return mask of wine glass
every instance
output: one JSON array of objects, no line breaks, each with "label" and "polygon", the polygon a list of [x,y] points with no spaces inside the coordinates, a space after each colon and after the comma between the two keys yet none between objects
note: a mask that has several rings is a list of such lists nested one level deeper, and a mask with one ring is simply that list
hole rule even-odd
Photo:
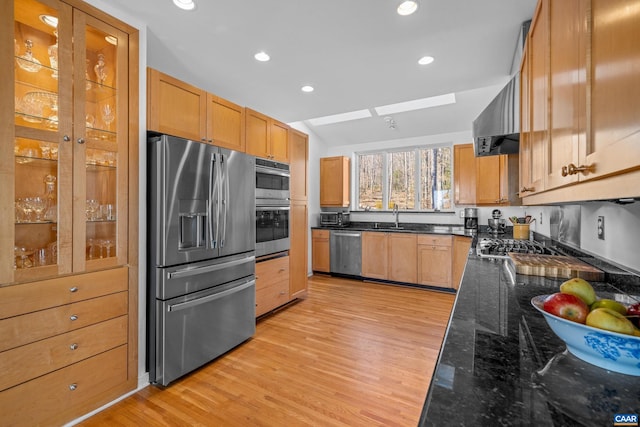
[{"label": "wine glass", "polygon": [[94,71],[96,75],[97,80],[100,85],[104,84],[107,77],[106,67],[105,63],[105,59],[103,54],[98,54],[97,58],[98,57],[96,65],[94,67]]},{"label": "wine glass", "polygon": [[39,71],[42,67],[40,61],[34,57],[32,52],[33,44],[31,40],[27,39],[25,42],[25,53],[17,58],[16,60],[19,66],[26,71],[35,73]]},{"label": "wine glass", "polygon": [[101,108],[101,110],[100,110],[103,121],[107,126],[107,130],[110,130],[110,126],[111,124],[115,119],[115,112],[113,108],[112,108],[110,104],[104,104]]},{"label": "wine glass", "polygon": [[112,256],[111,253],[115,245],[114,241],[110,239],[104,239],[102,242],[102,246],[104,246],[106,250],[106,257],[108,258]]},{"label": "wine glass", "polygon": [[47,207],[47,202],[43,197],[35,196],[37,197],[32,197],[25,199],[30,206],[33,212],[35,212],[36,217],[35,220],[37,222],[42,222],[42,215]]}]

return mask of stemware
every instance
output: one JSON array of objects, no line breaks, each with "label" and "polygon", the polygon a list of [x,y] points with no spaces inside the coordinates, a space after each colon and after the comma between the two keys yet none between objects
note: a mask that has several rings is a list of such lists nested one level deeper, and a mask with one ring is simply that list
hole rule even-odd
[{"label": "stemware", "polygon": [[105,61],[104,54],[98,54],[97,58],[98,57],[96,65],[94,67],[94,71],[96,75],[97,81],[100,85],[104,84],[107,77],[106,66]]},{"label": "stemware", "polygon": [[48,221],[56,221],[57,215],[57,209],[55,201],[55,185],[57,178],[53,175],[49,174],[45,176],[43,181],[45,185],[45,192],[46,208],[45,212],[44,219]]},{"label": "stemware", "polygon": [[113,109],[110,104],[104,104],[101,108],[100,113],[101,111],[101,116],[104,122],[107,126],[107,130],[110,130],[110,126],[111,124],[115,119],[115,113]]},{"label": "stemware", "polygon": [[29,268],[33,266],[33,264],[29,258],[35,251],[27,248],[15,246],[14,249],[15,257],[17,258],[19,257],[21,261],[19,268]]},{"label": "stemware", "polygon": [[35,221],[40,223],[43,219],[42,216],[47,207],[47,201],[41,197],[38,196],[34,197],[30,197],[25,199],[27,204],[29,205],[31,210],[35,213]]},{"label": "stemware", "polygon": [[54,33],[56,40],[55,44],[48,47],[48,51],[51,68],[53,69],[51,77],[58,80],[58,33],[55,29]]},{"label": "stemware", "polygon": [[40,61],[34,57],[32,52],[33,44],[31,40],[27,39],[25,42],[25,53],[17,58],[16,59],[19,66],[26,71],[31,72],[38,72],[42,67]]},{"label": "stemware", "polygon": [[18,201],[19,206],[22,212],[22,218],[21,222],[30,222],[31,220],[31,214],[33,211],[31,204],[29,203],[27,198],[19,198]]}]

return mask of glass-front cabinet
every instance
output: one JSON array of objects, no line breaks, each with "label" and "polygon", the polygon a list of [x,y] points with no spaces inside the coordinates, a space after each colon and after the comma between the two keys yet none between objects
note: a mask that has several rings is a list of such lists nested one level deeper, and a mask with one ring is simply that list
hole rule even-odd
[{"label": "glass-front cabinet", "polygon": [[[65,3],[52,0],[2,0],[3,10],[13,9],[13,23],[1,29],[0,72],[2,93],[1,106],[2,123],[0,131],[1,214],[0,261],[0,283],[22,282],[72,273],[97,270],[125,264],[127,259],[128,139],[128,34]],[[9,24],[5,16],[3,24]]]}]

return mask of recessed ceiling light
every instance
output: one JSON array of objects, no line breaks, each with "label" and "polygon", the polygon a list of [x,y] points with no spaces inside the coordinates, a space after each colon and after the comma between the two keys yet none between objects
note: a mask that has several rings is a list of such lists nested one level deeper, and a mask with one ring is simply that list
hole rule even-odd
[{"label": "recessed ceiling light", "polygon": [[174,4],[181,9],[186,10],[192,10],[195,8],[195,4],[193,0],[173,0]]},{"label": "recessed ceiling light", "polygon": [[301,88],[301,90],[304,92],[308,92],[306,93],[312,92],[314,91],[314,87],[310,86],[311,85],[306,85]]},{"label": "recessed ceiling light", "polygon": [[402,16],[406,16],[411,14],[415,12],[417,10],[418,6],[418,1],[407,0],[405,1],[404,1],[399,5],[397,9],[397,13]]},{"label": "recessed ceiling light", "polygon": [[371,112],[367,109],[333,115],[320,117],[311,119],[308,120],[311,125],[317,126],[336,123],[347,121],[360,119],[365,118],[372,117]]},{"label": "recessed ceiling light", "polygon": [[107,35],[106,37],[105,35],[105,40],[109,43],[115,46],[117,46],[117,38],[111,35]]},{"label": "recessed ceiling light", "polygon": [[424,56],[418,60],[418,64],[422,65],[426,65],[431,64],[434,60],[434,58],[430,56]]},{"label": "recessed ceiling light", "polygon": [[44,23],[49,26],[56,28],[58,24],[58,17],[53,16],[44,14],[39,16],[39,19]]},{"label": "recessed ceiling light", "polygon": [[433,107],[455,103],[456,102],[454,93],[450,93],[448,94],[425,98],[399,103],[382,106],[374,108],[378,115],[387,115]]},{"label": "recessed ceiling light", "polygon": [[266,53],[263,51],[257,52],[254,56],[255,59],[262,62],[265,62],[270,60],[270,56]]}]

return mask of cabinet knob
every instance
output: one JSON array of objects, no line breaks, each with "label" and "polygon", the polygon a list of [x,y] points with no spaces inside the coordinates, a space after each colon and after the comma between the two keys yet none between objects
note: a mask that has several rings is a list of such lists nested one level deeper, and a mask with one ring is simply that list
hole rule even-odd
[{"label": "cabinet knob", "polygon": [[71,321],[74,321],[78,319],[78,316],[74,314],[75,315],[71,315],[70,318]]},{"label": "cabinet knob", "polygon": [[73,383],[69,385],[69,390],[73,391],[77,389],[77,384],[75,383]]},{"label": "cabinet knob", "polygon": [[78,344],[76,343],[74,343],[69,346],[70,348],[70,350],[76,350],[78,348]]},{"label": "cabinet knob", "polygon": [[78,287],[74,286],[75,287],[72,287],[68,290],[72,293],[74,293],[78,291]]},{"label": "cabinet knob", "polygon": [[85,139],[83,138],[78,138],[77,141],[78,144],[83,144],[85,143]]},{"label": "cabinet knob", "polygon": [[282,291],[278,294],[283,295],[287,294],[285,293],[287,292]]},{"label": "cabinet knob", "polygon": [[63,137],[63,141],[66,141],[67,142],[71,140],[71,139],[68,135],[64,135]]}]

